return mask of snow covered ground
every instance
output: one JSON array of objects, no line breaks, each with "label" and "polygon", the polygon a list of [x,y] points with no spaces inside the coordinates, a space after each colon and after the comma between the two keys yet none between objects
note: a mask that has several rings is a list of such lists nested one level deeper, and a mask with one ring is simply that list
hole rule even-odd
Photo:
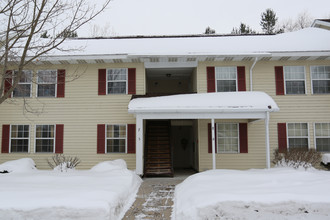
[{"label": "snow covered ground", "polygon": [[27,158],[0,164],[0,172],[6,170],[11,173],[0,174],[0,219],[58,219],[103,219],[121,219],[134,201],[138,189],[142,181],[134,172],[130,171],[126,168],[126,163],[122,160],[109,161],[103,162],[95,166],[90,170],[73,170],[65,172],[37,170],[34,166],[33,160]]},{"label": "snow covered ground", "polygon": [[288,219],[297,219],[321,220],[330,219],[330,172],[317,170],[295,170],[291,168],[271,168],[273,169],[239,171],[235,170],[213,170],[200,173],[189,177],[182,183],[177,186],[175,192],[174,205],[174,209],[172,213],[172,219],[180,220],[209,219]]}]

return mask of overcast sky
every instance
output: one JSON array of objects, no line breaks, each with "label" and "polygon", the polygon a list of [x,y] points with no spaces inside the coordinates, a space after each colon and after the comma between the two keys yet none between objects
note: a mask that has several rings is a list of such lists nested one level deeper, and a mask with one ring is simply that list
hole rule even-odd
[{"label": "overcast sky", "polygon": [[187,34],[199,34],[204,32],[206,27],[209,26],[219,34],[223,34],[230,33],[233,27],[238,27],[242,21],[256,31],[261,32],[261,28],[259,24],[261,15],[267,8],[273,9],[276,13],[280,23],[285,20],[290,19],[295,19],[299,13],[306,12],[313,18],[330,18],[330,0],[113,0],[106,11],[98,17],[92,23],[88,24],[78,32],[78,36],[91,36],[91,26],[96,25],[101,28],[108,27],[108,33],[115,36],[138,35],[164,35]]}]

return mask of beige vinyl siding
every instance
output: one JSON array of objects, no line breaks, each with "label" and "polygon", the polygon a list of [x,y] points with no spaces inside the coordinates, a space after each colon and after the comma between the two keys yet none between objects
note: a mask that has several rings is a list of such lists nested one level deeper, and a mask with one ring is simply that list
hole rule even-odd
[{"label": "beige vinyl siding", "polygon": [[[330,122],[330,94],[323,94],[319,95],[311,94],[311,89],[310,66],[321,65],[330,65],[330,61],[258,61],[253,70],[253,91],[263,91],[270,95],[279,106],[280,111],[270,114],[270,137],[271,159],[272,159],[274,150],[278,148],[277,123],[292,123],[297,122],[308,123],[309,131],[309,148],[315,148],[314,141],[314,123],[319,122]],[[217,168],[226,169],[237,169],[260,168],[266,168],[265,129],[264,121],[262,120],[256,122],[248,123],[248,154],[216,154]],[[275,89],[275,75],[274,66],[304,66],[306,73],[306,94],[300,95],[286,95],[276,96]],[[207,62],[199,63],[197,70],[198,71],[197,78],[197,86],[198,92],[207,92],[206,71],[206,66],[245,66],[246,76],[246,83],[247,91],[250,90],[249,70],[253,62]],[[210,123],[210,120],[199,120],[199,171],[201,171],[212,168],[212,154],[208,154],[208,144],[207,123]]]},{"label": "beige vinyl siding", "polygon": [[98,95],[98,69],[103,68],[136,68],[136,90],[137,94],[145,94],[145,72],[143,63],[124,64],[107,64],[69,65],[47,66],[34,66],[32,70],[47,69],[66,69],[66,80],[69,81],[72,76],[77,74],[80,77],[70,82],[66,82],[65,89],[65,98],[36,98],[36,84],[34,84],[32,89],[33,93],[32,97],[25,100],[35,113],[29,113],[24,110],[23,99],[19,98],[8,99],[5,103],[1,104],[0,113],[0,135],[2,135],[2,124],[29,124],[31,129],[30,136],[30,152],[24,154],[18,153],[0,154],[0,163],[10,160],[25,157],[30,157],[35,160],[38,168],[45,169],[49,168],[45,159],[50,158],[54,154],[48,153],[35,153],[35,125],[40,124],[64,124],[64,155],[78,156],[82,161],[78,168],[83,169],[89,168],[102,161],[121,158],[125,160],[130,169],[135,169],[135,154],[122,154],[118,153],[100,154],[96,154],[97,128],[97,124],[135,124],[135,118],[127,112],[127,107],[132,95]]}]

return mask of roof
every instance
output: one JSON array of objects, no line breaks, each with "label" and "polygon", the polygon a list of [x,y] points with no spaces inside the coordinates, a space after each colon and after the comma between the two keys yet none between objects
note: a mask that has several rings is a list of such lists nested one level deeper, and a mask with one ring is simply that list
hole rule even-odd
[{"label": "roof", "polygon": [[157,62],[168,61],[170,57],[172,62],[206,61],[239,60],[251,61],[253,57],[266,58],[265,60],[287,60],[291,57],[297,57],[293,60],[304,59],[330,59],[330,32],[326,30],[318,28],[308,28],[293,32],[274,35],[254,35],[232,36],[192,36],[182,37],[177,36],[167,37],[149,37],[123,38],[95,39],[67,39],[61,46],[60,50],[54,50],[39,60],[42,61],[49,61],[55,64],[60,63],[64,64],[71,63],[102,63],[113,62],[117,63],[126,62]]},{"label": "roof", "polygon": [[311,26],[312,27],[322,28],[328,30],[330,30],[330,19],[315,19]]},{"label": "roof", "polygon": [[138,98],[131,100],[128,106],[128,112],[137,114],[142,113],[193,113],[238,113],[253,112],[251,113],[260,112],[270,112],[279,111],[279,108],[275,102],[270,96],[263,92],[221,92],[217,93],[207,93],[187,94],[166,96],[145,98]]}]

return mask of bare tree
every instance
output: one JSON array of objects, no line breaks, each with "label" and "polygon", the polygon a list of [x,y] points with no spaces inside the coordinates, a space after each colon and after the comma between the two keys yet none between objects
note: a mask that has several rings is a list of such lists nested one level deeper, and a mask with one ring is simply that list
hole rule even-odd
[{"label": "bare tree", "polygon": [[107,37],[116,35],[115,31],[112,29],[109,23],[107,23],[103,26],[99,26],[101,25],[94,24],[90,26],[90,36],[93,37]]},{"label": "bare tree", "polygon": [[[0,104],[6,100],[14,90],[22,78],[26,76],[23,70],[34,61],[50,52],[54,50],[62,50],[61,45],[68,37],[68,33],[74,33],[83,25],[90,21],[103,11],[112,0],[105,0],[101,3],[93,4],[87,0],[1,0],[0,3],[0,74],[1,81],[0,90]],[[44,32],[49,33],[48,38],[40,38]],[[10,89],[5,89],[5,84],[11,84]],[[16,71],[8,71],[9,66]]]},{"label": "bare tree", "polygon": [[307,10],[299,14],[295,20],[290,19],[292,18],[283,21],[281,26],[285,33],[286,32],[290,32],[295,31],[309,27],[310,27],[313,22],[314,19],[310,15]]}]

